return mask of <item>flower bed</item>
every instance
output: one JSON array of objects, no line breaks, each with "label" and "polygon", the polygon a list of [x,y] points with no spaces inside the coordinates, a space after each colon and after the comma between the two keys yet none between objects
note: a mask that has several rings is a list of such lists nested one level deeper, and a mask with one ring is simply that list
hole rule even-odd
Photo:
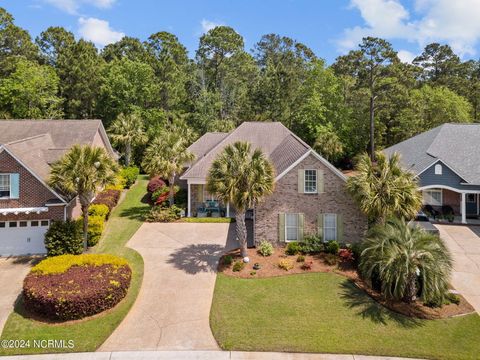
[{"label": "flower bed", "polygon": [[34,267],[24,280],[23,289],[23,298],[25,309],[46,319],[63,321],[68,320],[79,319],[102,312],[115,306],[125,297],[129,288],[132,274],[129,265],[125,259],[111,255],[83,254],[85,255],[64,255],[46,259]]}]

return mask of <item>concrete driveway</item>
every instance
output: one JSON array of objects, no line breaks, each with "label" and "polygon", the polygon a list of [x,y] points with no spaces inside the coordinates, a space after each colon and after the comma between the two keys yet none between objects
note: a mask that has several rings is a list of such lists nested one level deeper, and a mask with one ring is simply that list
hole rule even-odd
[{"label": "concrete driveway", "polygon": [[453,254],[454,260],[454,270],[452,276],[452,284],[470,303],[474,307],[479,314],[480,312],[480,237],[476,234],[480,234],[480,229],[474,227],[470,228],[466,226],[444,225],[434,225],[440,230],[440,236],[445,242]]},{"label": "concrete driveway", "polygon": [[23,280],[28,273],[33,263],[37,262],[39,257],[0,257],[0,287],[1,291],[0,302],[0,334],[8,317],[14,308],[14,306],[22,290]]},{"label": "concrete driveway", "polygon": [[144,278],[139,295],[132,309],[120,325],[101,347],[98,351],[159,350],[217,350],[218,346],[211,332],[209,324],[209,316],[216,275],[216,269],[219,258],[226,248],[230,249],[235,247],[234,224],[168,223],[144,223],[127,245],[140,253],[145,261]]}]

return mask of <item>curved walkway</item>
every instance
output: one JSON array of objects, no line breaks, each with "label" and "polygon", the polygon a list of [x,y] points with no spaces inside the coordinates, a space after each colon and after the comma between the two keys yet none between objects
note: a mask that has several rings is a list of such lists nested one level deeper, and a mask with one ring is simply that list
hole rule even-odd
[{"label": "curved walkway", "polygon": [[130,240],[127,245],[140,253],[144,260],[144,277],[141,290],[135,304],[121,324],[100,348],[99,351],[155,350],[217,350],[218,347],[209,327],[209,315],[216,276],[216,269],[219,258],[226,248],[233,248],[233,225],[223,223],[211,224],[201,223],[144,223]]}]

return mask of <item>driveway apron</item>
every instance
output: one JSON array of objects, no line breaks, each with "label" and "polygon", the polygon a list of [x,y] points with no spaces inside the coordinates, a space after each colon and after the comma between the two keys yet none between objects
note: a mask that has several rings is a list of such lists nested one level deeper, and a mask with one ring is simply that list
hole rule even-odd
[{"label": "driveway apron", "polygon": [[235,247],[233,225],[221,223],[144,223],[127,245],[140,253],[144,260],[144,276],[142,286],[138,297],[130,312],[119,326],[101,347],[98,351],[157,350],[217,350],[218,346],[211,332],[209,324],[209,316],[216,276],[216,270],[219,258],[224,251]]},{"label": "driveway apron", "polygon": [[454,270],[452,276],[452,284],[470,303],[479,314],[480,312],[480,238],[477,234],[480,229],[472,227],[451,225],[436,225],[440,232],[441,237],[453,254],[454,262]]}]

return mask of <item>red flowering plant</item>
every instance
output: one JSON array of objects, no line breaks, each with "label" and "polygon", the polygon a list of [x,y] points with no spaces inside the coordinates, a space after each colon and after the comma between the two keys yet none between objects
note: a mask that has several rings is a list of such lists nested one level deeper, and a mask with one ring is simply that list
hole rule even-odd
[{"label": "red flowering plant", "polygon": [[352,250],[348,249],[340,249],[338,253],[339,256],[343,262],[350,262],[354,260],[354,258]]}]

